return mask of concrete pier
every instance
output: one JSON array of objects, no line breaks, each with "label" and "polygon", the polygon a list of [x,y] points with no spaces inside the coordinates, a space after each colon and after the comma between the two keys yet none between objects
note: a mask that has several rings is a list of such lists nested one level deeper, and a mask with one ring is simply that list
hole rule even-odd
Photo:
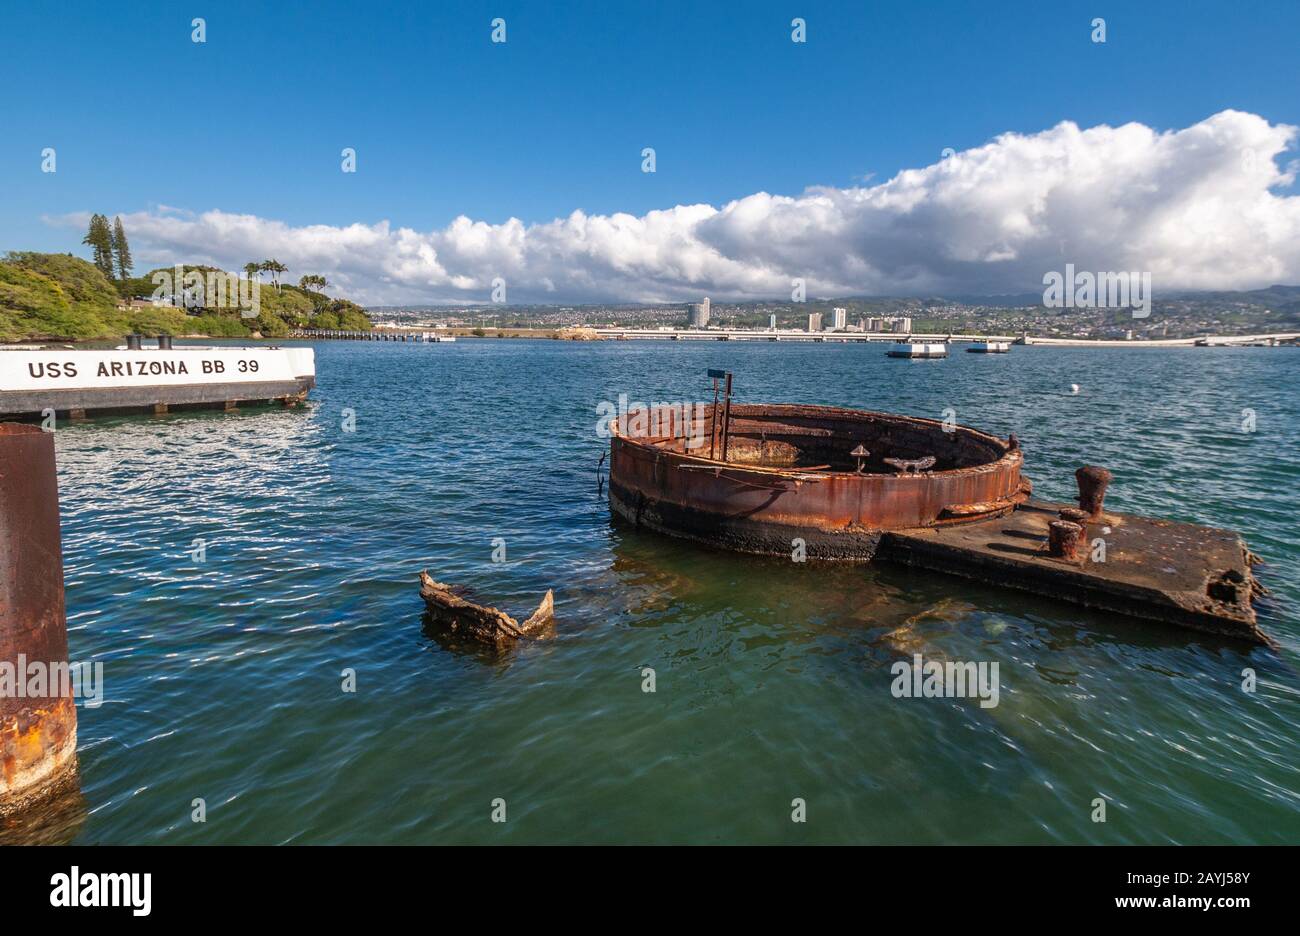
[{"label": "concrete pier", "polygon": [[76,713],[67,666],[68,655],[54,442],[53,435],[33,426],[0,423],[0,816],[19,811],[64,787],[75,771]]}]

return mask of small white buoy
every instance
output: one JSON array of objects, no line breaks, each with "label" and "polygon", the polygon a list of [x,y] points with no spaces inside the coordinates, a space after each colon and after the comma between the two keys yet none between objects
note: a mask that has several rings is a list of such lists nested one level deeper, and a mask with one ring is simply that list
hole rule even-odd
[{"label": "small white buoy", "polygon": [[1077,384],[1071,384],[1070,389],[1072,394],[1078,394],[1080,391],[1080,386]]}]

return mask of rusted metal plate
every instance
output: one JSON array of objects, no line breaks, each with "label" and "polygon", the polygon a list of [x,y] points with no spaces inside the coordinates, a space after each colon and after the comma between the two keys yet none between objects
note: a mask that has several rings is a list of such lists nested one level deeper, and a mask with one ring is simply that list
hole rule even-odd
[{"label": "rusted metal plate", "polygon": [[[23,668],[39,664],[49,675],[67,667],[67,642],[56,472],[53,435],[32,426],[0,423],[0,664],[5,664],[12,679]],[[0,813],[20,808],[56,784],[75,761],[76,717],[69,679],[46,680],[41,694],[33,694],[29,685],[20,696],[11,685],[0,692]]]},{"label": "rusted metal plate", "polygon": [[[1257,588],[1250,566],[1250,556],[1242,537],[1231,531],[1184,523],[1111,513],[1086,522],[1079,554],[1074,559],[1049,555],[1050,525],[1067,505],[1029,502],[1006,517],[978,525],[890,532],[881,543],[878,558],[1033,593],[1089,607],[1267,645],[1274,643],[1258,626],[1252,598]],[[1099,539],[1104,545],[1104,554],[1094,547]]]},{"label": "rusted metal plate", "polygon": [[[752,552],[790,553],[793,538],[804,539],[809,556],[869,559],[882,531],[972,522],[1006,513],[1028,496],[1027,485],[1021,477],[1022,454],[1005,441],[963,426],[947,429],[938,421],[820,406],[732,404],[727,462],[706,457],[714,422],[707,406],[692,420],[669,408],[657,408],[640,417],[632,414],[614,425],[611,443],[610,494],[612,508],[630,520],[661,531]],[[903,474],[887,465],[885,458],[913,460],[934,456],[934,470]],[[853,453],[860,445],[870,452],[860,474]],[[693,439],[703,439],[704,446],[690,448]]]}]

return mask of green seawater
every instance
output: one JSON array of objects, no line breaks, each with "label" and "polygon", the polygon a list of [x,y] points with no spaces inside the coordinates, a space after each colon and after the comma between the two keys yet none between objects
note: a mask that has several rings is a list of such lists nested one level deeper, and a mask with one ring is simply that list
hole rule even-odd
[{"label": "green seawater", "polygon": [[[437,345],[318,343],[318,386],[305,409],[102,419],[57,430],[71,658],[104,664],[104,704],[79,709],[79,790],[0,831],[5,840],[101,843],[1289,843],[1300,841],[1300,536],[1300,351],[1293,349],[1015,349],[1008,355],[963,354],[940,361],[891,361],[879,345],[484,340]],[[1261,623],[1283,646],[1278,653],[955,579],[885,566],[802,563],[717,552],[615,523],[597,483],[599,402],[705,400],[708,367],[734,370],[738,400],[839,404],[940,418],[951,407],[962,424],[1021,438],[1038,497],[1069,500],[1078,464],[1102,464],[1116,473],[1107,504],[1115,509],[1233,528],[1267,561],[1256,572],[1273,594],[1260,605]],[[556,636],[495,655],[426,632],[415,576],[424,568],[519,616],[529,613],[548,587],[556,590]],[[913,656],[999,663],[1000,700],[894,698],[890,666]],[[791,821],[795,799],[804,801],[807,822]],[[1256,673],[1256,692],[1243,692],[1243,670]]]}]

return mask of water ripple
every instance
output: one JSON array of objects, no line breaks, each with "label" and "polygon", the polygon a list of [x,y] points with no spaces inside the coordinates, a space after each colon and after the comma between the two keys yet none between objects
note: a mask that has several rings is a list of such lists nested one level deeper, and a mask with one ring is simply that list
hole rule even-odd
[{"label": "water ripple", "polygon": [[[1298,546],[1295,531],[1300,435],[1295,352],[1286,349],[1100,350],[1017,348],[1005,358],[958,354],[943,362],[888,361],[876,347],[466,341],[451,345],[320,344],[319,385],[307,409],[101,420],[57,432],[72,657],[105,662],[105,704],[80,710],[81,842],[1293,842],[1300,836]],[[962,423],[1021,438],[1040,495],[1068,499],[1076,465],[1092,461],[1114,470],[1113,507],[1238,529],[1266,561],[1260,572],[1273,592],[1263,622],[1285,647],[1281,656],[998,590],[895,568],[804,565],[714,552],[613,525],[596,487],[598,401],[700,399],[708,366],[735,370],[740,399],[852,405],[939,417],[951,406]],[[503,656],[474,651],[423,631],[414,575],[426,567],[518,615],[531,609],[548,586],[556,590],[557,636]],[[1003,689],[996,709],[965,700],[894,699],[889,666],[918,652],[932,658],[998,661]],[[793,798],[807,801],[808,823],[789,821]],[[495,798],[507,801],[508,823],[490,821]],[[1245,668],[1259,674],[1255,694],[1240,691]],[[1107,822],[1092,822],[1094,799],[1107,800]],[[491,562],[496,538],[506,542],[507,562]],[[645,667],[655,669],[656,692],[642,692]],[[343,409],[355,411],[356,432],[342,431]],[[1255,411],[1256,432],[1240,431],[1246,409]],[[190,821],[201,797],[208,821]]]}]

